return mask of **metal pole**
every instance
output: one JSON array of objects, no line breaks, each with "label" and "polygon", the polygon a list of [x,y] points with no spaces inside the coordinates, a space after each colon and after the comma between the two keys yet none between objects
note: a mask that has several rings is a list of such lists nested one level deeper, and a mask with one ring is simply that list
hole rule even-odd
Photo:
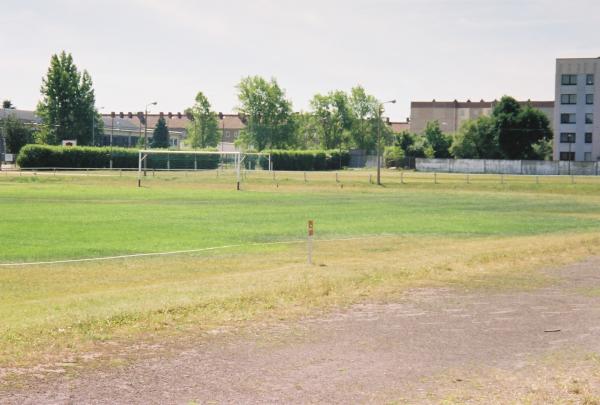
[{"label": "metal pole", "polygon": [[111,127],[110,145],[112,147],[113,142],[114,130],[114,116],[112,116]]},{"label": "metal pole", "polygon": [[377,146],[377,185],[381,185],[381,178],[380,180],[381,172],[380,174],[381,168],[380,159],[381,159],[380,155],[381,151],[380,152],[381,140],[381,124],[382,108],[381,103],[378,107],[378,125]]},{"label": "metal pole", "polygon": [[570,134],[569,133],[568,138],[569,144],[568,142],[569,147],[569,151],[568,166],[568,174],[571,175],[571,159],[572,159],[571,155],[571,151],[572,135]]}]

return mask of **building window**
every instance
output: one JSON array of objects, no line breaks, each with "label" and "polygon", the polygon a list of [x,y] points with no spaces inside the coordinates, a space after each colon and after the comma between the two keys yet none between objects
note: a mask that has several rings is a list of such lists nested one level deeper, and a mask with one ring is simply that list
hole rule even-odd
[{"label": "building window", "polygon": [[588,124],[593,124],[593,113],[586,113],[585,116],[585,123]]},{"label": "building window", "polygon": [[594,104],[594,94],[586,94],[586,104],[590,105]]},{"label": "building window", "polygon": [[575,152],[560,152],[559,157],[560,160],[563,161],[574,161],[575,159]]},{"label": "building window", "polygon": [[584,160],[587,161],[591,161],[592,159],[591,152],[584,152]]},{"label": "building window", "polygon": [[576,134],[574,133],[561,133],[560,136],[560,143],[575,143],[576,138]]},{"label": "building window", "polygon": [[577,83],[577,75],[571,74],[563,74],[561,77],[561,84],[564,85],[576,85]]},{"label": "building window", "polygon": [[586,77],[586,85],[594,85],[594,75],[592,74],[587,74]]},{"label": "building window", "polygon": [[561,116],[561,123],[564,124],[573,124],[576,122],[575,119],[575,114],[573,113],[562,113]]},{"label": "building window", "polygon": [[577,99],[576,94],[562,94],[561,97],[561,104],[576,104]]},{"label": "building window", "polygon": [[592,133],[590,132],[586,132],[585,135],[585,143],[590,144],[592,143]]}]

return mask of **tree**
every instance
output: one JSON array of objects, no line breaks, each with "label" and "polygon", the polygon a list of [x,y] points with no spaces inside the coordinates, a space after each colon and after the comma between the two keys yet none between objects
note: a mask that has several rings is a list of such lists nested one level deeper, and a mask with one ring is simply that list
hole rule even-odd
[{"label": "tree", "polygon": [[216,112],[211,111],[211,106],[207,98],[202,92],[198,92],[196,96],[194,106],[186,110],[186,114],[192,119],[188,127],[188,140],[192,148],[199,148],[216,147],[219,142],[218,124]]},{"label": "tree", "polygon": [[49,68],[46,76],[43,80],[41,88],[42,99],[37,105],[37,114],[42,118],[44,125],[39,138],[42,142],[56,144],[65,139],[76,139],[79,145],[88,145],[92,143],[92,130],[98,135],[93,137],[98,141],[103,128],[102,122],[95,106],[95,97],[91,77],[85,69],[81,74],[74,63],[71,55],[63,52],[59,55],[52,55]]},{"label": "tree", "polygon": [[351,130],[351,136],[355,146],[360,149],[368,151],[374,150],[377,142],[377,125],[379,102],[374,96],[368,95],[362,86],[357,86],[351,89],[351,94],[349,98],[349,102],[353,118],[353,124]]},{"label": "tree", "polygon": [[505,95],[494,108],[492,114],[495,121],[495,126],[498,133],[498,143],[504,157],[508,159],[534,159],[538,157],[536,152],[533,146],[543,140],[549,140],[552,136],[549,120],[541,111],[533,108],[528,104],[524,108],[513,98]]},{"label": "tree", "polygon": [[21,148],[25,145],[33,142],[33,132],[30,127],[27,126],[18,119],[14,114],[11,114],[1,120],[0,121],[0,130],[5,139],[6,147],[8,153],[18,154]]},{"label": "tree", "polygon": [[394,135],[393,145],[401,148],[404,152],[404,156],[408,157],[419,158],[432,157],[433,152],[427,140],[422,136],[417,134],[413,134],[407,131],[402,132]]},{"label": "tree", "polygon": [[341,148],[344,143],[347,139],[347,131],[351,128],[352,120],[348,104],[348,99],[345,93],[341,91],[334,91],[326,95],[316,94],[310,102],[318,129],[321,146],[325,149]]},{"label": "tree", "polygon": [[455,136],[450,149],[451,155],[457,158],[492,159],[497,159],[501,157],[501,153],[498,143],[498,132],[496,128],[494,118],[486,116],[481,116],[476,119],[465,121]]},{"label": "tree", "polygon": [[15,109],[15,107],[9,99],[4,99],[2,103],[2,108],[5,109]]},{"label": "tree", "polygon": [[253,147],[260,151],[267,148],[285,148],[294,144],[294,128],[295,122],[292,116],[292,104],[285,96],[285,92],[280,88],[275,79],[268,81],[258,76],[243,78],[237,87],[238,91],[238,99],[241,105],[238,109],[246,119],[247,124],[240,136],[240,142],[247,147]]},{"label": "tree", "polygon": [[301,149],[314,149],[320,147],[321,143],[319,133],[321,128],[313,114],[306,112],[302,112],[294,114],[295,126],[295,137],[294,144]]},{"label": "tree", "polygon": [[169,131],[164,118],[160,117],[154,129],[153,133],[153,137],[151,147],[154,148],[167,148],[170,146],[169,137]]},{"label": "tree", "polygon": [[438,120],[434,121],[427,122],[423,135],[426,140],[431,147],[436,158],[445,158],[450,157],[449,147],[451,146],[452,138],[448,135],[445,134],[441,131]]}]

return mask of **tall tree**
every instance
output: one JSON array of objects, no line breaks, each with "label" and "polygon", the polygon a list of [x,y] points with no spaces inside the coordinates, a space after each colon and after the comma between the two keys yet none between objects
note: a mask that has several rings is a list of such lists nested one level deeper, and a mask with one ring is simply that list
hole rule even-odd
[{"label": "tall tree", "polygon": [[285,92],[280,88],[275,79],[268,81],[259,76],[243,78],[237,87],[238,91],[238,99],[240,103],[239,112],[243,114],[247,124],[240,137],[240,142],[244,144],[255,148],[260,151],[266,148],[285,148],[294,144],[294,128],[295,122],[292,116],[292,104],[285,96]]},{"label": "tall tree", "polygon": [[153,137],[151,147],[154,148],[167,148],[170,146],[169,137],[169,131],[164,118],[160,116],[159,118],[153,132]]},{"label": "tall tree", "polygon": [[542,141],[550,139],[552,135],[549,121],[545,115],[540,111],[531,107],[529,104],[523,107],[513,98],[505,95],[494,108],[492,114],[495,121],[495,126],[498,133],[498,140],[499,146],[505,158],[512,159],[534,159],[538,157],[534,149],[534,145]]},{"label": "tall tree", "polygon": [[58,55],[52,55],[47,74],[42,83],[41,90],[42,98],[37,107],[37,114],[42,118],[44,125],[40,135],[40,141],[47,143],[54,144],[66,139],[76,139],[78,144],[87,145],[91,144],[93,139],[92,130],[97,143],[102,131],[103,125],[95,106],[95,97],[91,77],[87,71],[79,72],[71,55],[63,51]]},{"label": "tall tree", "polygon": [[423,135],[433,150],[434,156],[437,158],[446,158],[450,156],[449,149],[451,145],[452,139],[449,135],[444,134],[441,130],[438,121],[429,121],[426,125]]},{"label": "tall tree", "polygon": [[312,113],[304,112],[299,112],[301,113],[294,114],[295,126],[296,131],[294,144],[301,149],[314,149],[320,147],[320,126]]},{"label": "tall tree", "polygon": [[21,148],[28,143],[33,143],[33,132],[30,127],[27,126],[23,123],[13,114],[9,114],[8,116],[0,120],[0,134],[4,135],[7,151],[9,153],[18,154]]},{"label": "tall tree", "polygon": [[192,119],[188,127],[188,140],[192,148],[204,148],[217,146],[219,139],[217,116],[215,112],[211,111],[211,106],[207,98],[202,92],[198,92],[196,96],[194,105],[186,110],[186,114]]},{"label": "tall tree", "polygon": [[[357,86],[351,89],[349,103],[352,113],[353,121],[351,131],[351,136],[354,144],[357,148],[369,151],[373,150],[377,141],[377,122],[379,103],[375,97],[366,93],[365,89],[361,86]],[[386,126],[382,126],[384,129]]]},{"label": "tall tree", "polygon": [[476,119],[465,121],[455,136],[450,149],[451,155],[457,158],[494,159],[501,158],[502,155],[498,143],[498,132],[496,128],[494,118],[487,116],[481,116]]},{"label": "tall tree", "polygon": [[2,108],[5,109],[15,109],[15,107],[9,99],[4,99],[2,103]]},{"label": "tall tree", "polygon": [[347,96],[343,91],[334,91],[326,95],[316,94],[311,101],[311,105],[317,126],[320,139],[321,146],[326,149],[341,148],[347,137],[347,133],[350,129],[352,124],[352,119]]}]

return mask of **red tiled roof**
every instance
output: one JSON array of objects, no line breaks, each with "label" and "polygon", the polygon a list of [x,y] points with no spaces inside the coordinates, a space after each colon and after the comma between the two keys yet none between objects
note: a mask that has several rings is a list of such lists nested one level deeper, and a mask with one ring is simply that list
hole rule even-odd
[{"label": "red tiled roof", "polygon": [[406,122],[390,122],[390,125],[393,131],[397,133],[410,130],[410,124],[407,120]]},{"label": "red tiled roof", "polygon": [[[238,130],[246,127],[237,114],[224,114],[223,119],[222,120],[217,117],[218,121],[218,128],[223,129],[223,121],[225,130]],[[190,121],[183,113],[180,119],[177,114],[173,114],[172,118],[169,118],[168,114],[163,114],[167,127],[172,130],[179,130],[181,131],[186,130]],[[160,114],[148,114],[148,128],[154,128],[158,121]],[[134,112],[132,118],[128,120],[135,126],[139,126],[140,122],[136,112]],[[103,114],[104,117],[110,117],[110,114]],[[125,113],[125,117],[127,117],[129,113]]]}]

